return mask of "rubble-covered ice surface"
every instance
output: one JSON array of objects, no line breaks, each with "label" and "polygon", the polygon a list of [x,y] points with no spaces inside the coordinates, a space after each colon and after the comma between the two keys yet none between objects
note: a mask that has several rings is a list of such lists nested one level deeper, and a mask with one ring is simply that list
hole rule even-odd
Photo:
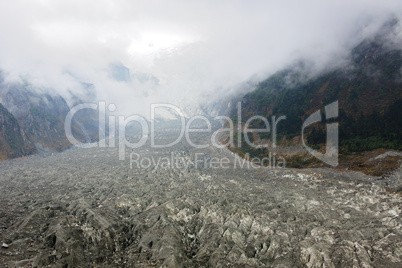
[{"label": "rubble-covered ice surface", "polygon": [[[125,161],[118,161],[118,148],[77,148],[62,153],[0,163],[0,245],[0,267],[371,267],[402,267],[402,238],[401,221],[402,199],[400,195],[387,193],[384,189],[374,184],[372,178],[353,173],[343,180],[340,172],[328,170],[257,169],[235,166],[236,157],[224,149],[209,148],[196,150],[183,142],[171,148],[153,149],[148,146],[127,151]],[[166,160],[174,154],[178,163],[158,167],[143,160],[144,168],[130,167],[130,152],[135,152],[134,159]],[[231,167],[216,168],[211,163],[215,158],[229,158]],[[196,156],[203,161],[195,161]]]}]

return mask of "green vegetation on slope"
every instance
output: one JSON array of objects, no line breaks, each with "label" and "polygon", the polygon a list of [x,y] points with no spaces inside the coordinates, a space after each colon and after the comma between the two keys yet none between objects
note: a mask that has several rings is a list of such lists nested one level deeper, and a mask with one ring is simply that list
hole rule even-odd
[{"label": "green vegetation on slope", "polygon": [[[290,69],[279,72],[257,85],[256,90],[246,95],[243,100],[242,106],[243,122],[254,115],[261,115],[267,117],[274,115],[286,115],[286,120],[279,122],[277,132],[279,137],[285,136],[288,140],[301,134],[302,125],[306,118],[314,112],[323,108],[328,104],[334,101],[339,100],[339,118],[331,121],[339,122],[339,140],[342,153],[362,152],[379,148],[402,150],[402,78],[401,74],[402,58],[400,51],[386,49],[379,43],[375,41],[365,41],[352,51],[353,67],[328,72],[307,80],[302,80],[302,72]],[[324,144],[326,138],[324,122],[314,124],[306,129],[309,146],[317,148]],[[271,133],[260,134],[260,138],[270,138]],[[255,122],[254,127],[263,127],[263,122]],[[244,151],[253,151],[245,145]],[[326,118],[324,113],[322,118]]]}]

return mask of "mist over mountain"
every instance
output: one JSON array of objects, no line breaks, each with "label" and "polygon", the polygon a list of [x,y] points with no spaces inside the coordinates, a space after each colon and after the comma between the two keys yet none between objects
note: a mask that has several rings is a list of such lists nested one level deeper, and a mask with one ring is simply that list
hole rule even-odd
[{"label": "mist over mountain", "polygon": [[[246,94],[241,100],[241,110],[242,118],[238,118],[237,107],[232,110],[232,117],[236,122],[240,119],[243,124],[256,115],[265,118],[287,116],[275,129],[277,141],[274,141],[271,133],[246,133],[242,130],[236,130],[235,143],[242,146],[233,146],[233,150],[243,155],[263,157],[273,152],[284,155],[290,167],[302,167],[323,166],[324,162],[318,161],[303,147],[303,142],[325,153],[328,130],[323,122],[313,124],[304,130],[303,125],[307,118],[327,105],[336,102],[339,110],[335,122],[339,121],[339,159],[341,168],[354,169],[376,175],[382,175],[399,167],[399,158],[388,157],[386,164],[379,161],[373,161],[374,157],[384,153],[384,149],[402,151],[402,45],[393,43],[400,30],[400,22],[395,19],[390,19],[373,35],[364,40],[350,51],[348,61],[336,68],[324,69],[318,73],[311,73],[311,62],[300,62],[276,73],[258,84],[254,90]],[[260,120],[254,120],[251,125],[255,129],[265,129],[265,123]],[[246,142],[246,137],[256,145],[255,149]],[[272,143],[279,143],[276,148]],[[325,119],[326,113],[321,113]],[[241,140],[236,136],[241,134]],[[305,136],[303,141],[302,130]]]},{"label": "mist over mountain", "polygon": [[[217,101],[230,95],[233,88],[246,81],[257,83],[279,70],[301,60],[310,62],[310,75],[341,65],[348,60],[348,51],[375,32],[392,16],[399,20],[400,2],[395,0],[382,3],[375,1],[337,1],[333,3],[322,3],[318,1],[293,1],[286,5],[259,2],[245,5],[243,1],[235,1],[230,5],[208,1],[201,3],[185,4],[181,1],[171,1],[167,4],[160,0],[149,6],[146,1],[119,1],[115,5],[108,1],[84,3],[76,10],[62,1],[29,1],[22,10],[17,2],[0,4],[0,34],[7,37],[0,43],[0,69],[4,71],[5,79],[14,82],[28,79],[34,86],[56,92],[68,101],[69,91],[78,96],[84,89],[80,81],[93,85],[98,99],[116,104],[118,113],[126,115],[137,114],[149,117],[149,107],[151,103],[164,102],[186,106],[203,105],[210,101]],[[399,30],[392,41],[396,45],[400,44],[401,36]]]},{"label": "mist over mountain", "polygon": [[[8,83],[3,80],[0,83],[0,103],[4,113],[5,119],[10,118],[2,123],[2,128],[6,130],[5,142],[0,151],[6,153],[10,158],[19,157],[31,154],[41,150],[56,151],[60,152],[72,146],[66,136],[65,127],[65,119],[72,106],[83,103],[82,97],[86,95],[86,101],[93,100],[90,85],[82,85],[88,89],[83,90],[79,96],[70,95],[68,100],[70,104],[61,96],[46,89],[37,88],[27,81],[19,83]],[[82,142],[92,142],[98,140],[98,113],[94,111],[86,109],[78,112],[72,122],[72,132],[77,139]],[[18,153],[11,153],[4,147],[11,144]],[[10,137],[15,137],[14,143],[9,141]],[[17,134],[12,134],[6,131],[13,131]],[[10,126],[11,121],[15,126]],[[26,149],[27,145],[30,150]]]},{"label": "mist over mountain", "polygon": [[[2,71],[1,102],[19,121],[21,127],[32,141],[53,150],[63,150],[70,146],[63,132],[64,119],[69,109],[80,103],[105,101],[116,106],[116,110],[109,114],[127,116],[137,114],[150,121],[150,104],[163,103],[176,105],[187,118],[196,115],[216,115],[229,114],[236,101],[256,88],[261,88],[266,78],[272,76],[284,76],[282,85],[276,85],[273,90],[292,88],[335,70],[352,71],[355,64],[363,64],[361,59],[355,58],[368,53],[349,53],[359,44],[360,48],[375,38],[380,49],[398,50],[402,41],[398,12],[399,2],[391,1],[381,5],[374,1],[366,1],[363,8],[358,2],[349,3],[346,10],[344,1],[325,5],[311,0],[304,3],[293,3],[298,12],[290,13],[292,20],[279,15],[285,7],[271,3],[245,6],[238,0],[229,8],[223,4],[207,2],[193,6],[198,11],[191,16],[179,1],[173,1],[166,9],[172,13],[161,14],[158,8],[140,2],[134,5],[122,0],[119,5],[98,4],[95,9],[99,13],[87,16],[86,10],[93,8],[92,4],[84,4],[78,13],[69,9],[62,3],[40,2],[32,5],[29,14],[23,11],[17,12],[17,4],[4,5],[2,20],[14,23],[18,28],[0,44],[0,67]],[[81,141],[96,141],[98,137],[96,111],[85,111],[84,120],[76,125],[73,131]],[[157,111],[157,116],[167,119],[177,119],[178,114],[170,109]],[[9,34],[10,28],[1,25],[0,33]],[[141,10],[147,10],[148,17],[139,16]],[[200,23],[200,18],[209,17],[208,22]],[[5,10],[14,11],[14,16],[10,16]],[[375,75],[373,68],[365,68],[373,73],[369,77]],[[252,110],[262,109],[258,105]]]}]

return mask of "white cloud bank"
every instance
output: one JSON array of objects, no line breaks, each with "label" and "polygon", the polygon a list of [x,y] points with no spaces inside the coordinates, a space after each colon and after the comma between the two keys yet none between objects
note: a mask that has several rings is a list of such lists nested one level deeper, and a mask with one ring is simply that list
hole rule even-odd
[{"label": "white cloud bank", "polygon": [[[27,75],[35,85],[51,88],[64,95],[69,91],[77,92],[83,89],[70,74],[82,81],[94,84],[99,98],[116,104],[122,113],[144,113],[152,102],[177,102],[202,101],[226,94],[229,88],[252,77],[261,79],[296,60],[302,58],[313,62],[318,69],[338,63],[345,58],[349,49],[374,32],[392,16],[397,17],[402,14],[402,2],[398,0],[381,1],[375,0],[350,0],[326,1],[313,0],[299,1],[239,1],[187,1],[170,0],[166,1],[141,1],[119,0],[101,1],[16,0],[0,2],[0,67],[8,76],[8,80],[14,80]],[[133,82],[128,83],[112,80],[107,67],[114,62],[121,62],[134,73],[151,73],[160,80],[160,85],[156,87]]]}]

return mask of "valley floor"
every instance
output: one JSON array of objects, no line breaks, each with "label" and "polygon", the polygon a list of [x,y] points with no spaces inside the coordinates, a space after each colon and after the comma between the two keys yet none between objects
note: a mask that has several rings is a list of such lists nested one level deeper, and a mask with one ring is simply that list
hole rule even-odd
[{"label": "valley floor", "polygon": [[[0,250],[0,267],[81,267],[402,267],[402,261],[402,197],[396,194],[389,194],[382,188],[372,183],[373,178],[356,173],[342,174],[329,170],[302,170],[235,167],[236,156],[224,149],[209,148],[196,150],[185,144],[178,144],[174,148],[156,149],[146,147],[128,152],[124,161],[119,161],[117,148],[75,149],[45,157],[37,156],[28,159],[0,162],[0,242],[4,245]],[[129,157],[133,151],[132,159],[171,159],[173,153],[179,165],[138,167]],[[229,167],[217,168],[209,163],[214,158],[230,160]],[[204,167],[195,161],[196,155],[200,160]]]}]

